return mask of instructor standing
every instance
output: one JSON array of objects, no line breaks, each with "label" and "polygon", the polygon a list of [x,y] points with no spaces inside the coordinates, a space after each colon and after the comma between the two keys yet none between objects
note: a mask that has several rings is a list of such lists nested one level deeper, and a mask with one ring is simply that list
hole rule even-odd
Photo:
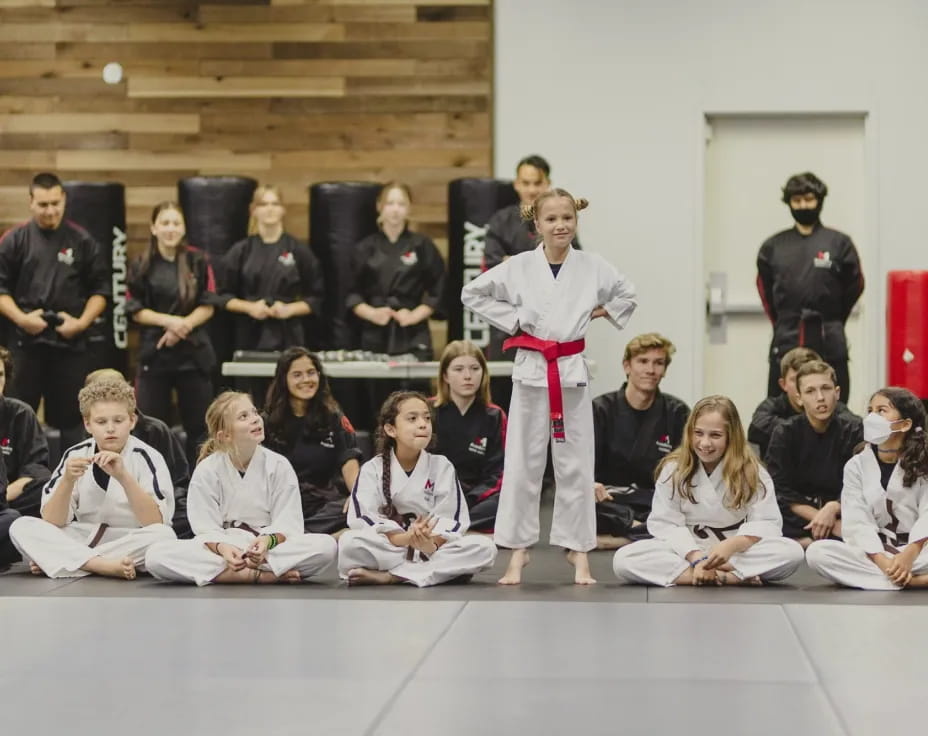
[{"label": "instructor standing", "polygon": [[757,259],[757,287],[766,312],[773,325],[773,336],[769,357],[768,397],[779,394],[780,360],[785,353],[798,346],[810,347],[835,369],[843,400],[847,401],[850,391],[845,324],[865,285],[857,251],[849,236],[821,225],[820,214],[828,188],[815,174],[807,172],[790,177],[783,189],[782,201],[787,204],[796,223],[794,227],[775,234],[761,246]]},{"label": "instructor standing", "polygon": [[9,347],[13,357],[14,374],[9,396],[23,400],[35,410],[44,396],[46,421],[61,431],[63,447],[67,447],[81,440],[84,435],[76,397],[90,368],[94,366],[85,332],[104,310],[111,291],[109,265],[101,248],[85,230],[63,219],[66,197],[60,181],[55,174],[41,173],[34,177],[29,190],[32,219],[6,233],[0,241],[0,313],[16,326]]}]

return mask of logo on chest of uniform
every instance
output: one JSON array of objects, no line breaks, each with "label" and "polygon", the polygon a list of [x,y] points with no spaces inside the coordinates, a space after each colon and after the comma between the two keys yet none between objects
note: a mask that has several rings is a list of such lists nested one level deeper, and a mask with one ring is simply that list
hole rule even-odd
[{"label": "logo on chest of uniform", "polygon": [[329,449],[334,449],[335,447],[334,434],[331,430],[326,437],[320,441],[320,446]]},{"label": "logo on chest of uniform", "polygon": [[435,491],[434,483],[432,479],[427,479],[423,489],[424,496],[426,500],[430,502],[434,501]]},{"label": "logo on chest of uniform", "polygon": [[58,252],[57,257],[58,262],[63,263],[67,265],[73,265],[74,261],[74,252],[72,247],[68,247],[62,249]]},{"label": "logo on chest of uniform", "polygon": [[826,251],[819,251],[813,260],[813,263],[816,268],[820,268],[831,269],[832,263],[830,256],[830,252]]},{"label": "logo on chest of uniform", "polygon": [[468,445],[468,451],[480,455],[485,455],[487,448],[487,437],[477,437]]},{"label": "logo on chest of uniform", "polygon": [[661,454],[667,454],[673,449],[672,445],[670,441],[669,435],[665,434],[660,437],[656,442],[656,446],[658,450]]},{"label": "logo on chest of uniform", "polygon": [[293,253],[288,251],[284,251],[278,258],[278,261],[284,266],[291,267],[295,266],[295,259]]},{"label": "logo on chest of uniform", "polygon": [[400,259],[403,264],[407,266],[411,266],[417,263],[418,259],[416,253],[411,250],[400,255]]},{"label": "logo on chest of uniform", "polygon": [[0,452],[4,456],[8,456],[12,453],[13,449],[10,438],[8,437],[3,437],[0,441]]}]

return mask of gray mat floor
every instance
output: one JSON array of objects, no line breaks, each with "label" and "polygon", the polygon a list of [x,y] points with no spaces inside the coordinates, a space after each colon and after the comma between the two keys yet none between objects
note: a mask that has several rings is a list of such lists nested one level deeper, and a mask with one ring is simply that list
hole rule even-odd
[{"label": "gray mat floor", "polygon": [[131,583],[100,579],[54,581],[29,575],[21,565],[0,577],[0,624],[5,633],[0,670],[0,734],[151,734],[343,734],[360,735],[671,734],[849,734],[865,736],[916,729],[924,723],[921,697],[928,688],[923,652],[928,651],[927,593],[872,593],[836,589],[804,568],[783,585],[745,589],[625,587],[612,582],[610,553],[594,553],[592,565],[598,586],[572,586],[570,569],[558,550],[539,546],[520,588],[495,586],[506,559],[470,583],[421,590],[406,586],[346,588],[331,573],[319,582],[296,586],[198,588],[157,583],[145,577]]}]

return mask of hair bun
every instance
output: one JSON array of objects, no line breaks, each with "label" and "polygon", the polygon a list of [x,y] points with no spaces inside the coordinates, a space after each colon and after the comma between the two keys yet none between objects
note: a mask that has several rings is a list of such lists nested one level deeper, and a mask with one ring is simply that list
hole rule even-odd
[{"label": "hair bun", "polygon": [[578,198],[574,200],[575,202],[575,207],[577,211],[585,209],[589,206],[588,200],[584,198]]},{"label": "hair bun", "polygon": [[520,215],[523,220],[533,220],[535,217],[535,211],[534,204],[524,204],[520,206]]}]

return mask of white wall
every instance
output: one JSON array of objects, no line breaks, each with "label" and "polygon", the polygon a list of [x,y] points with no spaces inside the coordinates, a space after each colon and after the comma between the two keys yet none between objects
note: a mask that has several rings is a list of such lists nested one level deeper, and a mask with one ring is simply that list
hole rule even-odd
[{"label": "white wall", "polygon": [[[552,161],[554,182],[592,201],[580,218],[584,245],[601,253],[632,278],[639,290],[640,307],[624,335],[599,322],[590,333],[588,352],[600,365],[596,391],[615,389],[623,379],[619,362],[625,340],[640,331],[658,330],[672,337],[679,350],[664,387],[691,401],[701,392],[704,288],[702,282],[702,119],[705,113],[866,111],[872,199],[866,233],[851,233],[858,242],[867,239],[871,257],[864,265],[870,304],[882,315],[886,270],[928,267],[925,229],[928,170],[928,3],[918,0],[702,0],[495,0],[495,174],[510,177],[516,160],[529,153],[541,153]],[[867,351],[879,366],[878,381],[885,377],[885,350],[882,340],[873,340]],[[868,360],[859,348],[851,359]]]}]

